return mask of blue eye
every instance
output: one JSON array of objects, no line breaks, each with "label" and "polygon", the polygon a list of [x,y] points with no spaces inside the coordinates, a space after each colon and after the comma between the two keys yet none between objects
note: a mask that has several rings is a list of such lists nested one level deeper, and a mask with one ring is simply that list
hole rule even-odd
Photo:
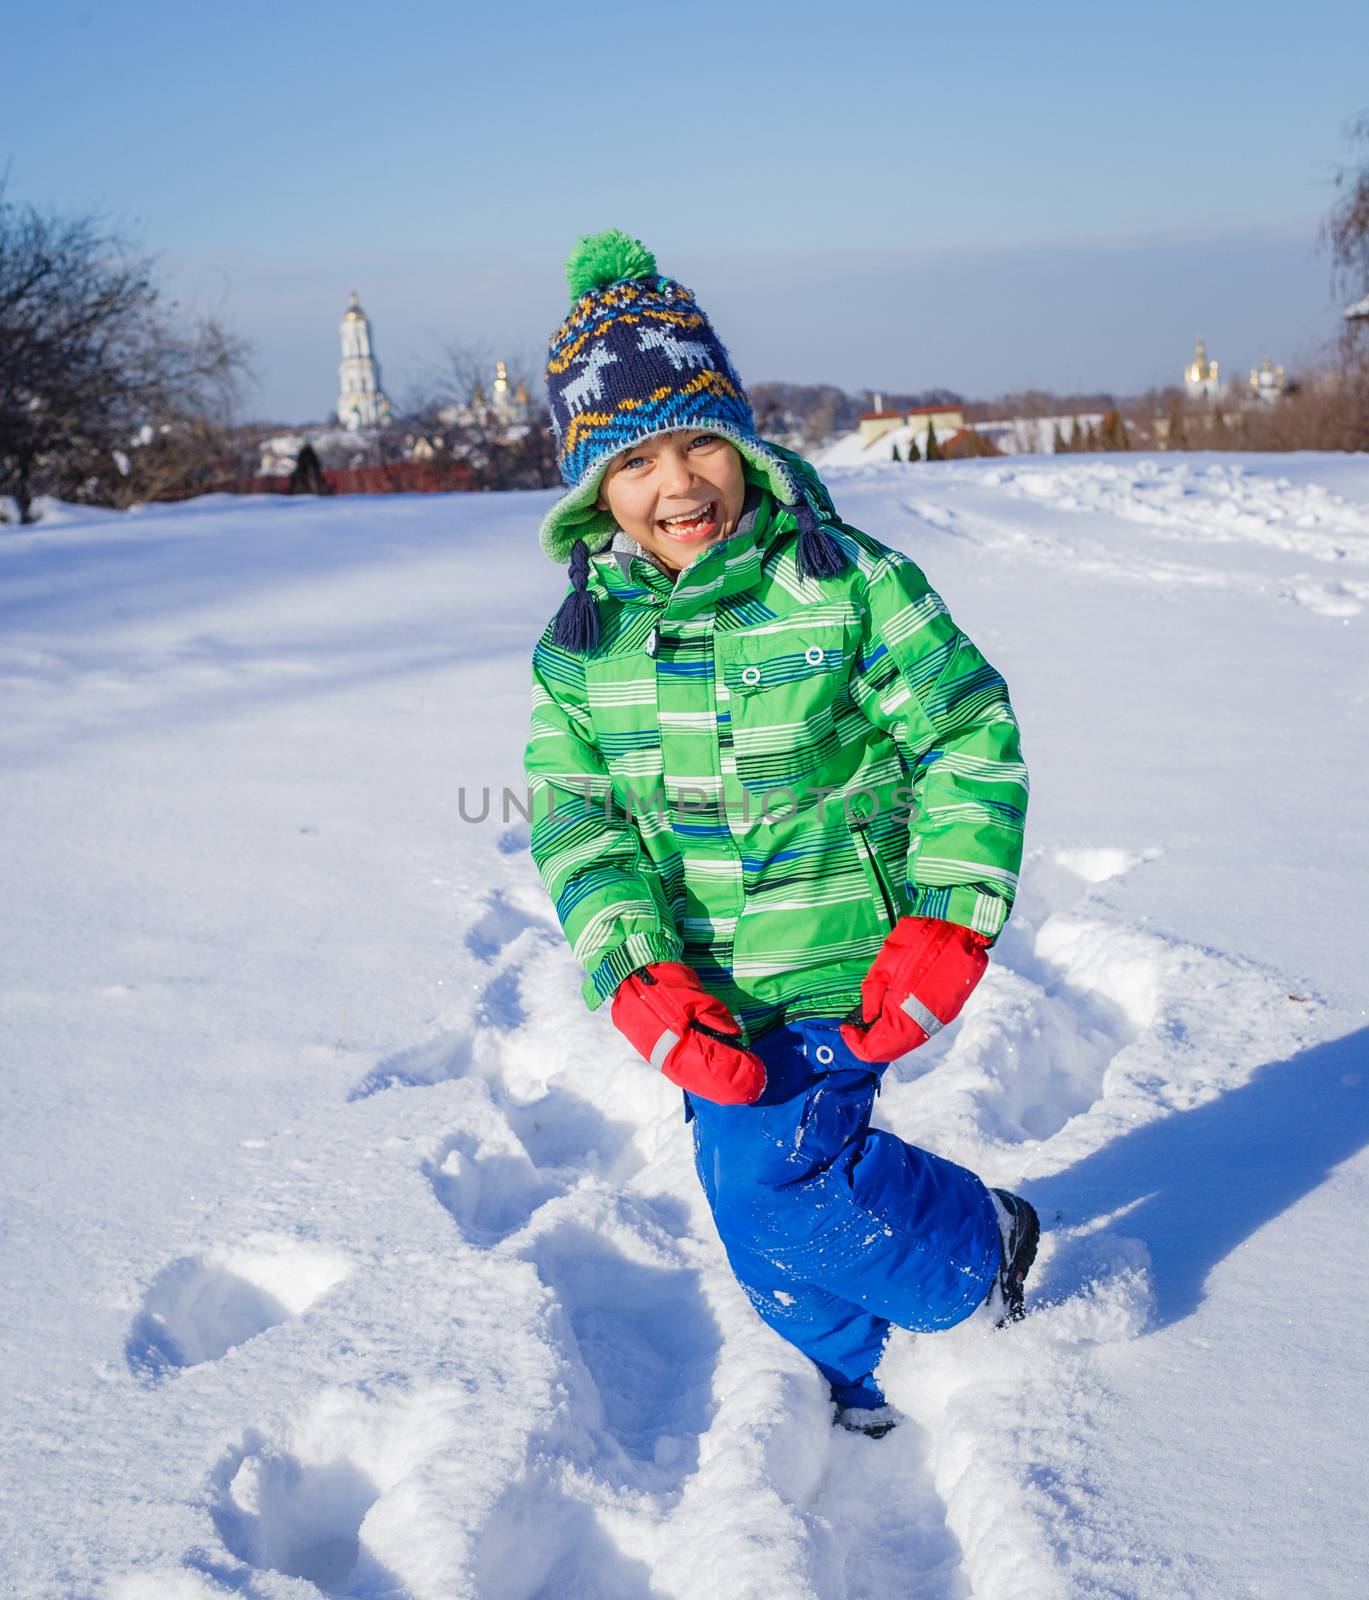
[{"label": "blue eye", "polygon": [[691,441],[691,449],[698,445],[706,445],[719,442],[720,436],[713,434],[706,434],[698,437]]}]

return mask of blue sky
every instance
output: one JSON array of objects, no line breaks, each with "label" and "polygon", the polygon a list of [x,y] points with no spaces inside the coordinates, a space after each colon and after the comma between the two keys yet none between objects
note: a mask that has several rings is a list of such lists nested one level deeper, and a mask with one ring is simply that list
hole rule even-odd
[{"label": "blue sky", "polygon": [[185,305],[222,315],[257,345],[262,415],[321,418],[336,399],[337,321],[354,286],[372,317],[387,386],[403,396],[448,341],[535,364],[565,303],[561,262],[579,233],[619,225],[649,243],[663,267],[696,289],[748,381],[771,377],[893,389],[945,385],[979,396],[1018,386],[1139,388],[1174,379],[1199,331],[1230,370],[1270,353],[1291,363],[1310,357],[1335,324],[1316,236],[1348,119],[1369,104],[1369,6],[1318,0],[1291,9],[1254,0],[1114,7],[1045,1],[977,6],[746,4],[728,8],[634,5],[283,4],[244,0],[219,8],[131,0],[117,8],[52,0],[8,18],[0,154],[12,199],[65,209],[102,209],[156,253]]}]

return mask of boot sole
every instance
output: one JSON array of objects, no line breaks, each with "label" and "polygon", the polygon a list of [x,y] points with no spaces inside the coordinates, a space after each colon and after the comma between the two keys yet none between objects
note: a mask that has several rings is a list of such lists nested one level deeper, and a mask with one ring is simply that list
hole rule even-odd
[{"label": "boot sole", "polygon": [[884,1437],[896,1427],[898,1419],[882,1418],[878,1420],[860,1421],[858,1415],[849,1410],[839,1412],[835,1420],[836,1424],[846,1431],[863,1435],[876,1440]]}]

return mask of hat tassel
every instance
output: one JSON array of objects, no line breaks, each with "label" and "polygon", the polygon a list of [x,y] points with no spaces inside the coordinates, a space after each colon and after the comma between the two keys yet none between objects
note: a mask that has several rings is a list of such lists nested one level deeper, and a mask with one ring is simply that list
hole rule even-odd
[{"label": "hat tassel", "polygon": [[801,497],[795,504],[786,508],[794,514],[799,531],[796,553],[796,564],[802,578],[823,578],[834,577],[845,571],[849,561],[845,552],[820,523],[806,498]]},{"label": "hat tassel", "polygon": [[585,541],[578,537],[572,545],[569,569],[572,591],[563,601],[554,619],[552,641],[558,647],[579,654],[588,654],[597,648],[599,641],[599,620],[597,606],[588,589],[589,553]]}]

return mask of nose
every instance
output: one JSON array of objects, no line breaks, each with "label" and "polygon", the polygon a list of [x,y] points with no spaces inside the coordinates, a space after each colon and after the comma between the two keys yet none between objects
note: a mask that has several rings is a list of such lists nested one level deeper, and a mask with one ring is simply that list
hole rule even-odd
[{"label": "nose", "polygon": [[660,490],[662,497],[670,498],[687,494],[697,478],[691,457],[687,450],[673,447],[663,453],[661,461]]}]

